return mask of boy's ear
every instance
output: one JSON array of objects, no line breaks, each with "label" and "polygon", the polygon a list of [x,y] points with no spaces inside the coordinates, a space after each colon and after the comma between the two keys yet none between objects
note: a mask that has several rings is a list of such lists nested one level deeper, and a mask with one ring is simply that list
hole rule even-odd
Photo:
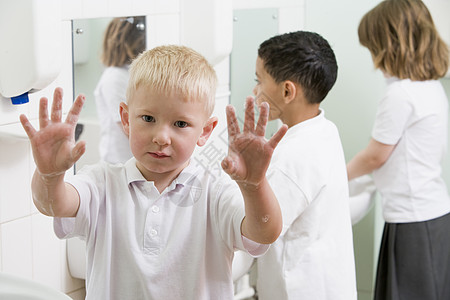
[{"label": "boy's ear", "polygon": [[205,124],[203,128],[203,131],[198,140],[197,143],[198,146],[202,146],[206,144],[207,141],[212,133],[214,128],[215,128],[218,123],[218,118],[216,117],[211,117]]},{"label": "boy's ear", "polygon": [[286,80],[283,84],[283,95],[285,103],[289,103],[296,98],[298,92],[298,88],[296,84],[289,80]]},{"label": "boy's ear", "polygon": [[120,104],[120,112],[122,127],[124,132],[128,137],[129,135],[129,119],[128,106],[126,103],[122,102]]}]

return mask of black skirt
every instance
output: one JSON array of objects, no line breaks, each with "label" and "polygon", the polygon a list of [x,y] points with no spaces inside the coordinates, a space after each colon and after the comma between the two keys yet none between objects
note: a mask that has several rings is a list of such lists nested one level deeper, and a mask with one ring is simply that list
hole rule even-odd
[{"label": "black skirt", "polygon": [[450,213],[441,217],[427,221],[410,223],[385,223],[378,263],[374,300],[450,300]]}]

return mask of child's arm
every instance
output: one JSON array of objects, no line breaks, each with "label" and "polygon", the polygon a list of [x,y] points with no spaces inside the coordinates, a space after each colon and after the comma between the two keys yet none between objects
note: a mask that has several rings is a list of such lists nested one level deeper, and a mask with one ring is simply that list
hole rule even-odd
[{"label": "child's arm", "polygon": [[79,204],[79,197],[77,192],[74,187],[64,182],[64,175],[67,170],[72,167],[85,151],[85,143],[81,142],[75,143],[75,127],[85,99],[82,95],[78,96],[68,114],[65,123],[61,122],[62,114],[62,99],[63,93],[61,88],[56,88],[54,92],[50,120],[48,114],[48,98],[40,98],[39,117],[39,122],[40,130],[36,131],[25,115],[20,115],[20,120],[30,140],[34,158],[36,165],[36,169],[32,181],[32,194],[34,202],[39,211],[46,215],[61,217],[74,217],[77,212]]},{"label": "child's arm", "polygon": [[234,108],[230,106],[227,107],[227,116],[229,140],[229,151],[228,155],[222,162],[223,169],[237,182],[243,195],[245,203],[245,217],[241,226],[241,231],[243,235],[249,239],[262,244],[269,244],[275,241],[281,232],[282,228],[282,218],[280,208],[277,200],[269,184],[265,175],[270,162],[273,151],[278,143],[287,131],[287,126],[283,125],[273,137],[268,141],[264,138],[266,125],[268,120],[269,107],[267,103],[263,103],[260,107],[260,116],[255,129],[254,106],[254,101],[252,97],[248,97],[246,101],[246,111],[243,131],[241,132],[235,115]]},{"label": "child's arm", "polygon": [[389,145],[381,143],[377,141],[372,138],[366,148],[360,152],[352,159],[347,163],[347,168],[348,180],[351,180],[355,178],[363,175],[372,173],[375,170],[379,168],[387,161],[395,147],[395,145]]}]

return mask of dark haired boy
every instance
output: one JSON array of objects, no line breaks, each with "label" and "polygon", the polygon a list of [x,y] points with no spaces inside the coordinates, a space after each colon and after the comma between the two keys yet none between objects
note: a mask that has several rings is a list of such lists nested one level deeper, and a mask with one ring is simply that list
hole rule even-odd
[{"label": "dark haired boy", "polygon": [[259,299],[283,299],[348,300],[357,299],[351,222],[348,199],[348,185],[345,160],[338,130],[332,122],[326,119],[320,104],[335,83],[337,75],[337,65],[335,55],[328,42],[319,35],[312,32],[299,31],[273,37],[260,44],[256,65],[257,84],[253,91],[258,103],[266,102],[270,104],[269,120],[279,119],[290,127],[274,152],[267,176],[281,207],[283,219],[283,229],[279,238],[264,256],[257,260],[258,277],[257,288]]}]

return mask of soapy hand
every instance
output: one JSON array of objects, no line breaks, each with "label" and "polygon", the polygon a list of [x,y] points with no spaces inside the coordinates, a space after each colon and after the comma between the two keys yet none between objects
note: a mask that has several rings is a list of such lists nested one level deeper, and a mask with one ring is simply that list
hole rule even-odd
[{"label": "soapy hand", "polygon": [[241,133],[233,106],[227,106],[227,120],[229,140],[229,149],[228,154],[222,162],[222,167],[227,174],[238,183],[248,185],[257,186],[263,181],[272,156],[273,151],[287,130],[287,126],[283,125],[272,137],[268,142],[265,138],[265,132],[268,119],[269,109],[269,105],[265,102],[260,105],[260,115],[255,129],[255,113],[254,111],[255,105],[253,97],[247,97],[246,102],[246,107],[243,131]]},{"label": "soapy hand", "polygon": [[49,177],[58,176],[65,173],[82,155],[85,151],[85,142],[81,142],[75,143],[75,129],[85,98],[83,95],[79,95],[76,99],[67,116],[65,122],[61,122],[62,116],[62,106],[63,90],[57,87],[54,92],[50,119],[48,115],[48,99],[44,97],[40,99],[39,114],[39,132],[33,127],[25,115],[20,115],[20,120],[30,140],[35,161],[38,173],[45,177]]}]

